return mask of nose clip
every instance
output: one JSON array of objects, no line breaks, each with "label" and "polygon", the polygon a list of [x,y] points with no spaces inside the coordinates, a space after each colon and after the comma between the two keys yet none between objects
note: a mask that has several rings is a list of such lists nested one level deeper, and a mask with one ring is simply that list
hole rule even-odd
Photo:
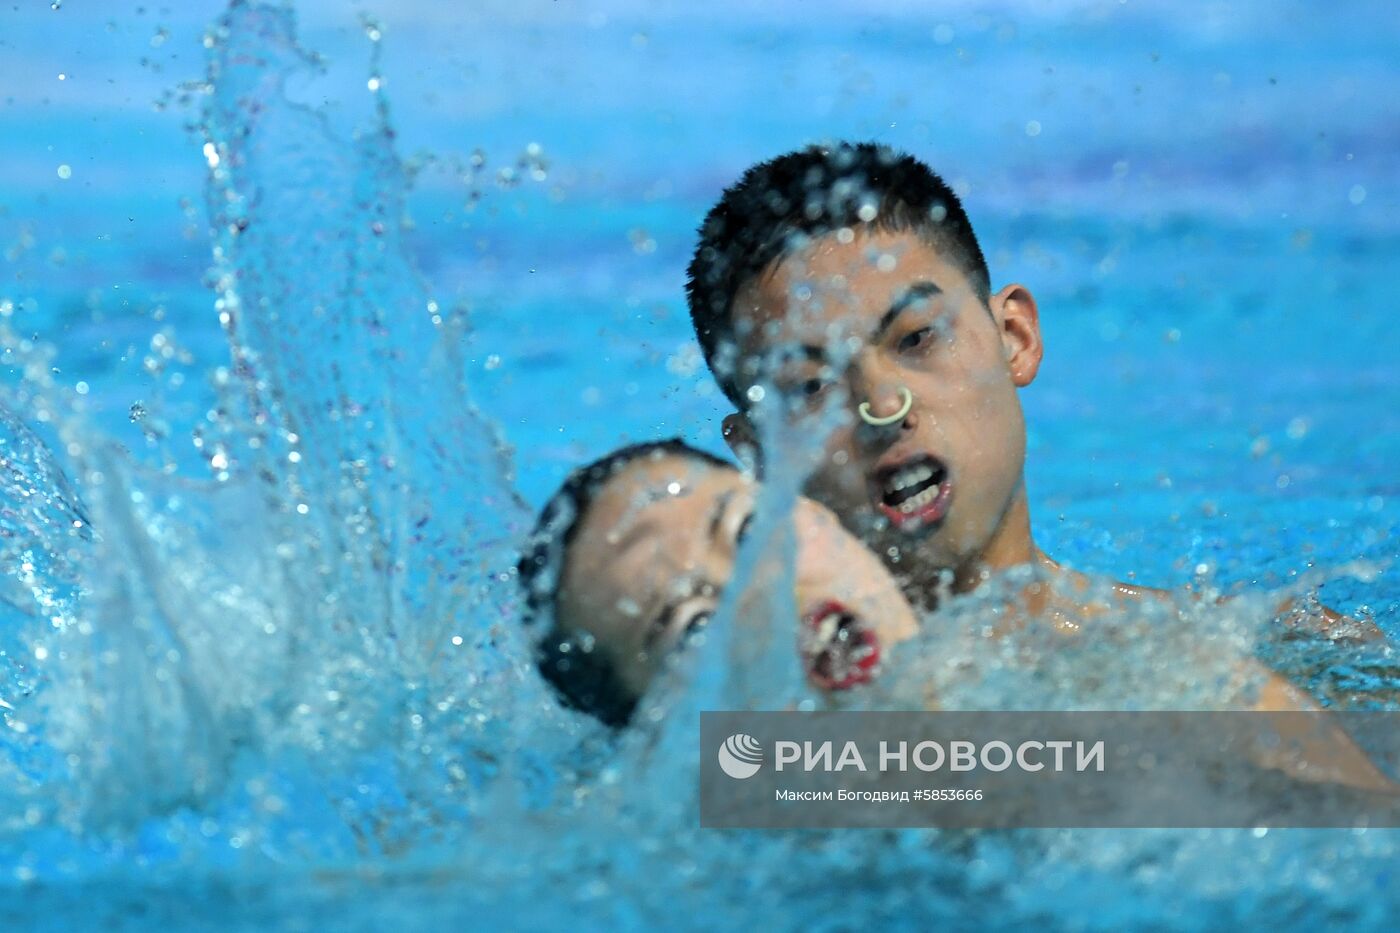
[{"label": "nose clip", "polygon": [[902,395],[902,404],[898,411],[892,415],[886,416],[876,416],[872,414],[869,401],[861,402],[858,408],[858,413],[861,419],[866,423],[873,426],[886,426],[897,423],[905,418],[911,410],[913,401],[912,393],[907,387],[901,386],[899,391]]}]

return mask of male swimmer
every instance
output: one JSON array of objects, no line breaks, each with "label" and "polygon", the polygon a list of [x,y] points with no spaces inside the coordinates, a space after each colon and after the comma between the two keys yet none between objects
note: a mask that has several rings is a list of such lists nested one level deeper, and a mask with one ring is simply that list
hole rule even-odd
[{"label": "male swimmer", "polygon": [[[536,643],[536,663],[543,676],[567,704],[618,728],[629,722],[638,701],[675,647],[709,621],[733,572],[736,551],[753,512],[756,484],[726,463],[672,439],[626,447],[575,471],[545,506],[518,565],[528,617],[548,628]],[[791,621],[795,655],[801,655],[809,681],[822,690],[842,690],[871,679],[887,646],[912,634],[917,625],[911,608],[882,564],[823,507],[799,498],[793,516],[797,543],[793,581],[800,620]]]},{"label": "male swimmer", "polygon": [[[547,629],[536,641],[536,666],[565,703],[616,727],[627,724],[640,698],[676,647],[710,620],[732,575],[738,548],[753,513],[758,485],[728,464],[674,439],[627,446],[573,472],[542,510],[517,567],[529,621]],[[810,682],[821,690],[843,690],[872,680],[891,647],[918,631],[914,612],[883,565],[822,506],[799,497],[792,515],[796,537],[793,584],[800,620],[793,620],[794,643]],[[1263,682],[1255,705],[1262,709],[1296,709],[1305,703],[1276,675],[1257,665],[1245,665],[1240,674]]]},{"label": "male swimmer", "polygon": [[[628,726],[644,693],[679,647],[707,624],[734,572],[737,550],[752,516],[757,490],[754,483],[729,465],[675,440],[631,445],[575,471],[543,509],[518,565],[529,620],[547,628],[535,642],[536,667],[564,703],[616,729]],[[891,647],[914,635],[918,626],[911,607],[881,563],[823,507],[799,497],[792,514],[796,543],[793,585],[800,620],[793,620],[794,646],[812,685],[827,692],[849,689],[874,679]],[[1265,754],[1265,764],[1310,781],[1341,784],[1388,793],[1396,789],[1342,732],[1304,730],[1297,738],[1298,758]],[[1237,684],[1222,687],[1256,711],[1316,709],[1298,690],[1257,662],[1242,661]],[[925,693],[925,706],[936,708],[936,698]]]},{"label": "male swimmer", "polygon": [[[965,211],[952,190],[924,163],[881,145],[844,144],[806,148],[754,166],[724,194],[705,219],[689,270],[687,293],[693,324],[706,361],[735,411],[724,419],[724,435],[737,456],[763,470],[762,418],[779,417],[825,435],[825,446],[802,491],[829,508],[883,559],[911,601],[925,610],[934,608],[940,587],[969,592],[998,571],[1029,564],[1040,571],[1022,596],[1029,614],[1050,614],[1070,626],[1105,605],[1087,596],[1089,578],[1062,567],[1035,545],[1024,479],[1026,431],[1018,393],[1035,379],[1043,351],[1036,301],[1026,286],[1012,283],[993,293],[986,261]],[[1379,631],[1325,610],[1325,627],[1339,626],[1344,634],[1378,636]],[[1119,582],[1110,600],[1166,595],[1159,590]]]}]

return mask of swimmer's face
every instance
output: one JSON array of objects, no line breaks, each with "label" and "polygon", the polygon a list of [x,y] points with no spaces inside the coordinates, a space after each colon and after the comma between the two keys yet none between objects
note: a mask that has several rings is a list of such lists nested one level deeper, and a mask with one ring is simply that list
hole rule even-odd
[{"label": "swimmer's face", "polygon": [[[558,623],[567,633],[590,633],[633,698],[640,697],[680,641],[709,621],[734,570],[736,552],[751,517],[757,488],[737,471],[674,455],[641,458],[614,477],[596,494],[569,546],[556,601]],[[795,585],[808,677],[819,687],[844,688],[869,678],[879,661],[881,647],[907,636],[915,629],[913,614],[884,567],[822,507],[804,500],[795,515],[798,542]],[[798,620],[793,620],[794,640],[798,641]]]},{"label": "swimmer's face", "polygon": [[[961,568],[985,559],[1022,487],[1026,431],[1016,389],[1031,383],[1042,352],[1034,301],[1025,289],[1012,285],[983,303],[959,265],[943,256],[916,234],[862,229],[825,236],[788,255],[739,290],[733,308],[741,369],[778,387],[780,398],[760,403],[805,427],[826,432],[824,454],[803,491],[831,509],[896,570]],[[863,401],[874,419],[889,419],[887,425],[871,425],[857,415]],[[732,415],[728,425],[752,433],[748,423]]]}]

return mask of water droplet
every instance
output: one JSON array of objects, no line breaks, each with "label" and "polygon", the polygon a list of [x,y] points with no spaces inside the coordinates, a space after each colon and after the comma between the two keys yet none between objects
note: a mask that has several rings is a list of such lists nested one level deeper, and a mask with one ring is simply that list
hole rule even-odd
[{"label": "water droplet", "polygon": [[56,171],[58,179],[67,180],[72,176],[72,170],[70,166],[66,164],[62,164],[57,167]]},{"label": "water droplet", "polygon": [[1365,200],[1367,193],[1365,187],[1357,183],[1350,189],[1348,197],[1351,204],[1355,205],[1359,205]]},{"label": "water droplet", "polygon": [[1035,120],[1031,120],[1026,123],[1025,128],[1026,135],[1030,137],[1035,137],[1041,134],[1041,124]]}]

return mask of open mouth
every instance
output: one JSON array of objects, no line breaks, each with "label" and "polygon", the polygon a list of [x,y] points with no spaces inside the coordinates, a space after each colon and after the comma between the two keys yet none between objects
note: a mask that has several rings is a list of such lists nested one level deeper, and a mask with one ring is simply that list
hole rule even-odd
[{"label": "open mouth", "polygon": [[940,521],[946,514],[951,497],[952,489],[947,467],[935,457],[924,455],[912,460],[880,470],[876,477],[880,499],[878,508],[896,528],[921,527]]},{"label": "open mouth", "polygon": [[829,601],[805,617],[799,638],[801,650],[809,680],[820,689],[831,691],[847,689],[871,681],[880,658],[879,640],[874,631],[852,611],[835,601]]}]

